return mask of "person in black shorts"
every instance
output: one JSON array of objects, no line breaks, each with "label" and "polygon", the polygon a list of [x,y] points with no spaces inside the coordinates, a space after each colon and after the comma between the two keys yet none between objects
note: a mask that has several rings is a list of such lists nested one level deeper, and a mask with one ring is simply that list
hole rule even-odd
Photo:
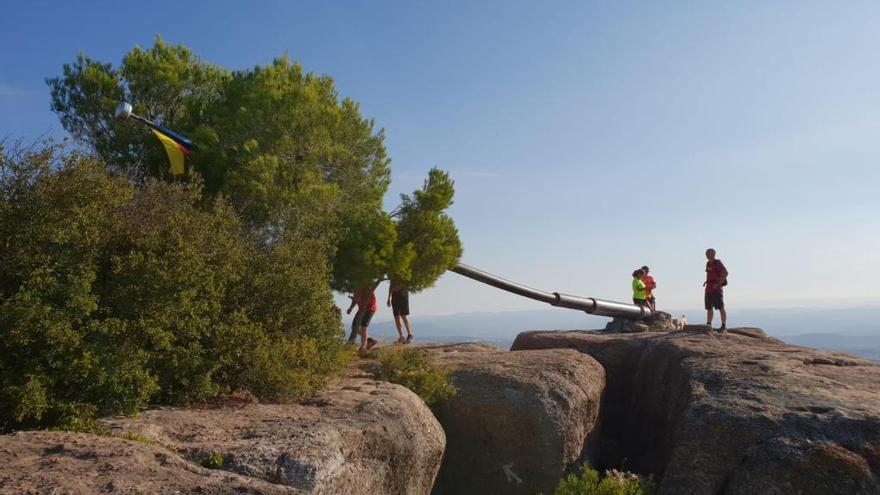
[{"label": "person in black shorts", "polygon": [[721,260],[716,258],[716,251],[711,248],[706,250],[706,282],[703,284],[705,288],[704,298],[705,308],[707,312],[707,325],[711,328],[715,309],[719,310],[721,318],[721,325],[719,329],[722,333],[726,333],[726,326],[727,314],[725,308],[723,297],[723,287],[727,285],[728,272]]},{"label": "person in black shorts", "polygon": [[[410,312],[409,307],[409,294],[406,286],[398,282],[390,282],[387,305],[391,306],[396,326],[399,336],[397,343],[405,344],[410,342],[414,339],[411,329],[410,322],[408,317]],[[407,334],[405,339],[403,335],[403,326],[405,326]]]}]

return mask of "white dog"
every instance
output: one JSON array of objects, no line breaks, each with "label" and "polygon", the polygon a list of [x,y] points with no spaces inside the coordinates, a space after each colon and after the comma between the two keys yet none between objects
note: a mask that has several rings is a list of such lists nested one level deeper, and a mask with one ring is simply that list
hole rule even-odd
[{"label": "white dog", "polygon": [[683,330],[684,328],[687,324],[687,316],[685,315],[681,315],[681,317],[677,319],[673,319],[672,323],[675,329],[678,330]]}]

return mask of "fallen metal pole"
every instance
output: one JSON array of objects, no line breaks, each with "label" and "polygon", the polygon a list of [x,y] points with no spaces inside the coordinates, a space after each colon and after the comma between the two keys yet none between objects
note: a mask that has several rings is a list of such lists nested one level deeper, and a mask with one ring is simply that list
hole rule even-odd
[{"label": "fallen metal pole", "polygon": [[451,271],[494,287],[522,296],[550,304],[554,306],[585,311],[589,314],[601,316],[631,319],[637,320],[646,318],[652,315],[650,308],[631,304],[587,297],[583,297],[539,290],[496,276],[465,264],[457,264]]}]

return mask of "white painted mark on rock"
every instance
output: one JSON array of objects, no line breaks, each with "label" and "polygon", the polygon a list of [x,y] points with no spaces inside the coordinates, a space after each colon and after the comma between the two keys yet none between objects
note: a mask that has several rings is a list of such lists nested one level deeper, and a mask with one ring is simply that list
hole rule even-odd
[{"label": "white painted mark on rock", "polygon": [[523,480],[515,474],[512,470],[513,463],[509,463],[511,464],[503,465],[503,469],[507,478],[507,481],[510,482],[515,480],[517,484],[522,484]]}]

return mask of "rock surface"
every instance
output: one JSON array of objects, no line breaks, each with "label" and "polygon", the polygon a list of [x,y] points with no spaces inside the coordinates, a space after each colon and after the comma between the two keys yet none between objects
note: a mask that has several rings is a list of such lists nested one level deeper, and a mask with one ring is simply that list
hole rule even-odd
[{"label": "rock surface", "polygon": [[622,318],[613,318],[610,322],[606,324],[604,331],[618,333],[666,332],[676,330],[673,320],[670,314],[662,311],[657,311],[651,316],[643,320],[639,321]]},{"label": "rock surface", "polygon": [[314,494],[429,494],[440,465],[445,445],[445,436],[439,424],[425,404],[413,393],[401,386],[360,377],[346,379],[309,399],[288,405],[251,404],[241,407],[223,407],[197,410],[171,408],[146,411],[137,418],[116,418],[105,420],[104,424],[113,436],[136,435],[174,448],[185,458],[197,462],[212,455],[222,455],[222,470]]},{"label": "rock surface", "polygon": [[853,356],[792,346],[767,337],[757,329],[731,330],[727,336],[684,332],[627,334],[588,332],[524,332],[517,337],[512,349],[574,348],[597,359],[605,367],[607,384],[602,407],[602,464],[609,467],[623,463],[626,469],[659,475],[661,493],[674,494],[831,494],[880,494],[880,364]]},{"label": "rock surface", "polygon": [[237,475],[229,472],[206,469],[185,460],[164,448],[122,439],[67,432],[32,431],[0,436],[0,494],[90,495],[98,493],[135,494],[199,494],[214,495],[234,493],[243,494],[284,495],[303,494],[304,492],[291,488]]},{"label": "rock surface", "polygon": [[566,350],[511,352],[484,345],[458,344],[423,347],[436,356],[438,362],[451,370],[451,378],[457,390],[457,395],[440,403],[434,410],[447,435],[447,450],[434,494],[534,494],[540,491],[551,493],[566,470],[593,456],[591,434],[595,431],[605,374],[596,360],[577,352]]}]

